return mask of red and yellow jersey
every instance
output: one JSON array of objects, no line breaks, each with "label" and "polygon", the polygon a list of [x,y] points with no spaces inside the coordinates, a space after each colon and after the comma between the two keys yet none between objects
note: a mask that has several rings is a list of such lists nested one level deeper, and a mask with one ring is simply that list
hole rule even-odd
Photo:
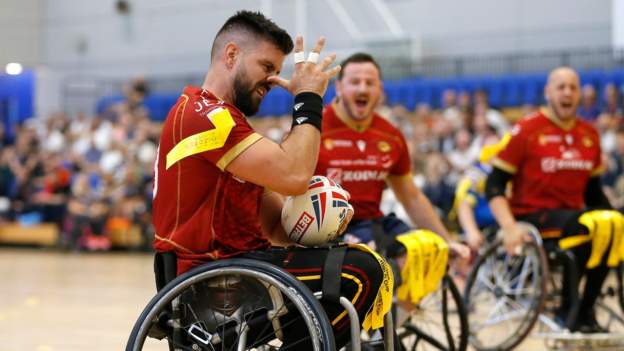
[{"label": "red and yellow jersey", "polygon": [[336,104],[325,106],[323,113],[323,132],[321,136],[321,144],[316,174],[324,175],[337,182],[351,194],[350,202],[354,208],[354,219],[369,219],[381,217],[380,205],[381,197],[386,178],[390,175],[410,176],[411,165],[407,145],[401,132],[381,117],[375,114],[367,127],[359,130],[340,109]]},{"label": "red and yellow jersey", "polygon": [[203,261],[229,257],[242,252],[270,247],[270,242],[262,233],[258,214],[263,188],[237,178],[225,171],[226,166],[243,151],[262,137],[251,128],[244,116],[237,108],[218,99],[208,91],[188,86],[169,113],[163,127],[155,167],[153,210],[153,220],[156,232],[154,246],[157,251],[175,251],[178,257],[178,273],[182,272]]},{"label": "red and yellow jersey", "polygon": [[493,161],[493,165],[513,175],[511,206],[513,214],[520,215],[546,209],[580,209],[584,207],[584,194],[589,178],[601,172],[601,153],[598,133],[590,124],[578,119],[565,124],[551,115],[549,110],[542,110],[519,121],[512,130],[512,137],[506,148],[501,151]]}]

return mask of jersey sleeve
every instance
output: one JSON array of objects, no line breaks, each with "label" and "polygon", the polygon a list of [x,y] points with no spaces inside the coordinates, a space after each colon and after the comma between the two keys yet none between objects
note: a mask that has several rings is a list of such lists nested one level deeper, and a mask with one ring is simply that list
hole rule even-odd
[{"label": "jersey sleeve", "polygon": [[520,122],[513,127],[511,134],[511,137],[508,144],[505,147],[492,161],[493,166],[511,174],[515,174],[526,155],[526,150],[527,136],[528,132],[525,127]]},{"label": "jersey sleeve", "polygon": [[399,137],[399,156],[397,161],[394,165],[389,174],[396,175],[406,175],[410,173],[411,169],[411,160],[409,155],[409,151],[405,140],[401,134]]},{"label": "jersey sleeve", "polygon": [[186,111],[179,127],[173,130],[179,133],[177,142],[167,155],[167,168],[186,157],[199,156],[206,159],[221,169],[223,171],[233,159],[262,137],[261,135],[255,132],[240,113],[230,110],[227,106],[215,104],[213,108],[203,113],[193,112],[192,107]]}]

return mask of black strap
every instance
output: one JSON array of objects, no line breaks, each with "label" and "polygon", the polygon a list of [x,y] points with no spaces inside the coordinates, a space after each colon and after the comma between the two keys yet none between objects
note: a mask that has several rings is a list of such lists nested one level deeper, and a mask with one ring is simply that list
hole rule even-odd
[{"label": "black strap", "polygon": [[347,249],[347,246],[338,246],[329,250],[324,265],[322,275],[322,287],[323,299],[330,302],[339,303],[341,282],[341,276],[342,266]]},{"label": "black strap", "polygon": [[157,291],[160,291],[165,285],[177,277],[177,257],[174,252],[156,252],[154,260],[154,268],[156,283]]}]

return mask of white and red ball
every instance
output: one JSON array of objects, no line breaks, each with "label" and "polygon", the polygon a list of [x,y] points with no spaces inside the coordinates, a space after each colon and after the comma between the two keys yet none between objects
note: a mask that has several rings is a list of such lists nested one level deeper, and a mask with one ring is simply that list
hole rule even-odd
[{"label": "white and red ball", "polygon": [[339,185],[325,176],[312,176],[306,193],[300,195],[287,197],[281,212],[281,223],[287,234],[292,241],[307,246],[315,246],[324,244],[336,238],[344,229],[353,215],[353,209],[349,202],[349,194]]}]

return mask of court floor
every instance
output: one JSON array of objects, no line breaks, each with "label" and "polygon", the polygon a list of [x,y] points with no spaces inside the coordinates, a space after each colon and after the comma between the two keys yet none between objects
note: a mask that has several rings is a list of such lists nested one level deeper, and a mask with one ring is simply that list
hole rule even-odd
[{"label": "court floor", "polygon": [[[123,350],[130,330],[136,318],[155,292],[153,283],[152,256],[148,254],[129,253],[75,254],[47,250],[0,248],[0,351],[76,351]],[[522,350],[544,350],[543,342],[530,338],[517,349]]]}]

